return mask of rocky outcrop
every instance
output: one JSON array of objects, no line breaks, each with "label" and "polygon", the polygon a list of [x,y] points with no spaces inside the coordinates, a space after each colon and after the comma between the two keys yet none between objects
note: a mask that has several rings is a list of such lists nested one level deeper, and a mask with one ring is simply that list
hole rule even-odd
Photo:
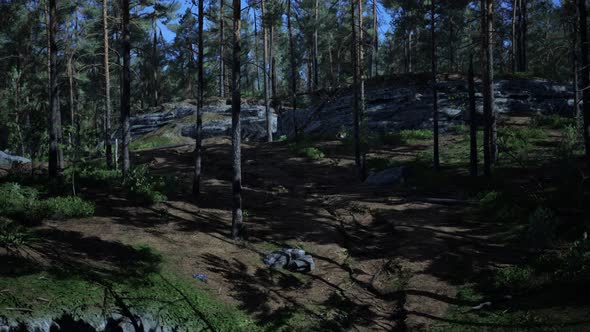
[{"label": "rocky outcrop", "polygon": [[[154,108],[150,108],[147,113],[134,116],[130,119],[132,137],[136,138],[157,130],[173,122],[193,115],[196,111],[196,105],[189,102],[171,103]],[[203,132],[204,138],[227,135],[231,135],[231,107],[221,102],[206,105],[203,108]],[[266,112],[264,106],[252,105],[242,105],[241,115],[242,135],[245,140],[261,140],[266,138]],[[195,138],[195,125],[188,122],[181,130],[183,136],[191,137]],[[277,117],[271,109],[272,112],[273,132],[277,131]]]},{"label": "rocky outcrop", "polygon": [[[433,94],[427,83],[410,83],[402,85],[397,84],[386,87],[366,87],[366,110],[364,116],[365,124],[370,132],[393,132],[406,129],[432,128],[432,110]],[[554,113],[571,116],[573,112],[573,95],[571,86],[542,80],[500,80],[495,82],[495,104],[497,112],[501,114],[522,112],[531,113]],[[295,128],[306,133],[332,137],[352,128],[352,96],[345,93],[332,100],[316,105],[304,110],[282,112],[279,122],[279,135],[292,135]],[[465,122],[468,105],[468,89],[465,81],[445,81],[438,84],[439,94],[440,125],[443,131],[450,126]],[[476,95],[478,113],[482,113],[482,98],[479,82]]]},{"label": "rocky outcrop", "polygon": [[31,160],[28,159],[23,157],[11,155],[2,151],[0,151],[0,167],[3,168],[10,168],[14,165],[18,165],[27,164],[31,163]]},{"label": "rocky outcrop", "polygon": [[[264,106],[242,105],[241,114],[241,120],[242,138],[246,140],[261,141],[267,137],[266,126],[266,112]],[[204,138],[219,136],[227,136],[231,135],[231,108],[210,108],[208,112],[220,115],[221,117],[217,119],[213,119],[203,122],[203,134]],[[196,134],[196,124],[185,126],[182,130],[182,135],[188,137],[194,138]],[[277,117],[273,111],[272,122],[273,132],[277,132]]]}]

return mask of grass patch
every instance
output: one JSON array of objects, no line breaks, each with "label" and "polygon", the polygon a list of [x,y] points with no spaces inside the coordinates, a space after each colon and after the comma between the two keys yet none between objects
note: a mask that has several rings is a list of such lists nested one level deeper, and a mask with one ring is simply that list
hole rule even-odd
[{"label": "grass patch", "polygon": [[576,120],[573,118],[567,118],[557,115],[539,115],[531,118],[531,125],[536,128],[543,127],[554,129],[564,129],[568,127],[576,125]]},{"label": "grass patch", "polygon": [[15,183],[5,183],[0,186],[0,215],[25,224],[34,224],[39,222],[46,218],[60,219],[90,216],[94,214],[94,204],[85,201],[78,197],[57,197],[45,199],[40,199],[38,190]]},{"label": "grass patch", "polygon": [[150,136],[145,136],[130,143],[130,149],[133,151],[151,149],[164,146],[176,144],[178,142],[175,139],[167,136],[162,136],[148,135]]},{"label": "grass patch", "polygon": [[[111,283],[100,280],[92,280],[77,274],[56,274],[48,271],[15,277],[0,276],[0,288],[11,296],[0,296],[0,316],[26,320],[37,317],[57,317],[66,312],[71,314],[76,319],[80,319],[102,317],[102,312],[111,313],[121,312],[122,303],[135,315],[142,317],[150,317],[173,329],[178,328],[189,331],[205,330],[212,326],[219,331],[262,331],[245,314],[216,300],[205,290],[198,287],[193,283],[181,279],[170,273],[151,273],[144,276],[140,283],[121,280]],[[23,313],[5,310],[11,308],[28,308],[32,313]]]},{"label": "grass patch", "polygon": [[93,203],[84,201],[80,197],[72,196],[68,196],[66,197],[56,197],[47,199],[42,202],[43,207],[51,218],[58,219],[76,218],[83,217],[88,217],[93,215],[95,211],[95,206]]}]

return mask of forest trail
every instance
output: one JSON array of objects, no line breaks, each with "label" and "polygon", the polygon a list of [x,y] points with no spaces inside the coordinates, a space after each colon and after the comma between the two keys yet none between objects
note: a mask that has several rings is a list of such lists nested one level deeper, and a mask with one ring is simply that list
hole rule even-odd
[{"label": "forest trail", "polygon": [[[466,279],[491,265],[513,263],[517,256],[509,248],[497,245],[492,238],[499,230],[464,218],[465,207],[428,204],[411,198],[416,196],[400,190],[369,187],[355,180],[351,160],[337,154],[315,161],[293,156],[286,143],[264,144],[245,144],[244,149],[244,203],[247,241],[237,242],[229,240],[231,218],[230,147],[228,139],[219,138],[206,141],[204,194],[199,204],[195,204],[189,194],[192,181],[192,145],[144,151],[135,154],[135,163],[148,163],[155,174],[177,175],[181,182],[176,197],[152,207],[138,207],[121,197],[103,192],[88,193],[97,203],[96,216],[87,220],[51,223],[45,226],[67,232],[77,232],[84,238],[99,238],[104,241],[119,241],[125,244],[147,244],[163,252],[165,263],[183,277],[190,278],[196,273],[207,274],[207,284],[194,280],[227,302],[237,306],[261,322],[277,326],[304,324],[310,319],[329,330],[421,330],[443,320],[448,306],[456,303],[456,287],[465,283]],[[316,261],[316,269],[307,275],[266,268],[261,261],[264,254],[285,246],[300,247],[312,254]],[[322,142],[327,151],[333,142]],[[405,152],[393,150],[393,154]]]}]

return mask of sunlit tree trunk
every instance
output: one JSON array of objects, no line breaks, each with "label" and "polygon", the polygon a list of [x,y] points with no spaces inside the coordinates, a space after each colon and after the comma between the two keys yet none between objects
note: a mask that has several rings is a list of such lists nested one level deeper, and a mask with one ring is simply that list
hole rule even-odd
[{"label": "sunlit tree trunk", "polygon": [[233,165],[232,188],[232,229],[231,234],[233,239],[239,239],[242,228],[243,217],[242,210],[242,193],[241,154],[241,126],[240,122],[241,100],[240,77],[241,38],[240,34],[241,28],[241,0],[233,0],[233,38],[234,42],[233,49],[232,76],[232,160]]},{"label": "sunlit tree trunk", "polygon": [[110,82],[110,65],[109,61],[108,20],[108,0],[103,0],[103,11],[102,15],[103,25],[103,50],[104,48],[103,60],[105,75],[105,108],[104,121],[105,123],[104,142],[106,150],[106,162],[109,169],[113,169],[113,161],[111,137],[111,105]]}]

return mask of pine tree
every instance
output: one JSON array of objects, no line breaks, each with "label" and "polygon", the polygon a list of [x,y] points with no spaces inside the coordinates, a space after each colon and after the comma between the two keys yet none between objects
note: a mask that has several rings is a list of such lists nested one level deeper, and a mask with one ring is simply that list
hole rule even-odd
[{"label": "pine tree", "polygon": [[241,4],[240,0],[233,0],[233,46],[232,77],[232,162],[233,166],[232,187],[232,229],[231,234],[233,239],[238,239],[241,234],[243,218],[242,207],[242,193],[241,154],[241,126],[240,122],[241,100],[241,91],[240,87],[241,69],[240,65],[241,49]]}]

